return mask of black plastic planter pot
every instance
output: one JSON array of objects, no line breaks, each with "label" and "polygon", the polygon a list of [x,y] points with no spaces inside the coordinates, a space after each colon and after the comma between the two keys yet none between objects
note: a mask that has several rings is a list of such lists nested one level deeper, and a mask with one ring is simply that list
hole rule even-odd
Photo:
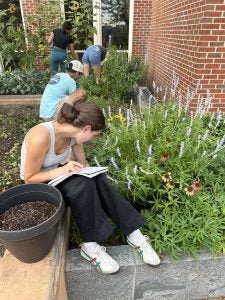
[{"label": "black plastic planter pot", "polygon": [[48,202],[56,206],[57,208],[56,212],[47,220],[37,225],[24,230],[12,231],[0,230],[0,239],[5,248],[19,260],[26,263],[33,263],[42,259],[50,252],[57,232],[59,222],[64,212],[64,202],[61,193],[55,188],[46,184],[24,184],[9,189],[6,191],[0,194],[0,214],[4,212],[13,206],[27,202],[42,201]]}]

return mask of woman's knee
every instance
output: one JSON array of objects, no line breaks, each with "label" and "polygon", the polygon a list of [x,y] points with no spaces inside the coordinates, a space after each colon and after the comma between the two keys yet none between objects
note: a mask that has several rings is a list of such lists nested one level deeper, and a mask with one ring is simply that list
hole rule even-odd
[{"label": "woman's knee", "polygon": [[95,183],[98,185],[105,183],[109,184],[108,180],[107,179],[105,174],[99,174],[98,176],[94,177]]}]

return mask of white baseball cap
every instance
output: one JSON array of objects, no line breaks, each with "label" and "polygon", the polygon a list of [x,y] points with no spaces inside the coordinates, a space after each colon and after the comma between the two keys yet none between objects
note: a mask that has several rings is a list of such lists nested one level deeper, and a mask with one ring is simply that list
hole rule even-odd
[{"label": "white baseball cap", "polygon": [[69,68],[73,70],[73,71],[77,71],[78,72],[83,73],[83,65],[80,61],[76,60],[72,60],[71,62],[70,60],[69,67]]}]

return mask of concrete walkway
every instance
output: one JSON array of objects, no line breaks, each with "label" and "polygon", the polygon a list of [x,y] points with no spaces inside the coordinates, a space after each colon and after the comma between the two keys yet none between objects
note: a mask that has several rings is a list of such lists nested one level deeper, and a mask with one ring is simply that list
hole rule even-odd
[{"label": "concrete walkway", "polygon": [[[57,235],[52,248],[48,255],[40,261],[33,263],[24,263],[15,258],[15,257],[6,250],[4,256],[0,258],[0,300],[12,300],[16,299],[21,300],[68,300],[65,282],[65,274],[64,270],[65,260],[65,253],[67,248],[69,231],[70,217],[70,211],[66,210],[59,225]],[[35,249],[31,250],[35,252]]]},{"label": "concrete walkway", "polygon": [[168,258],[164,257],[161,265],[157,268],[153,268],[143,263],[141,259],[131,247],[125,245],[117,247],[108,247],[108,253],[118,261],[121,267],[119,273],[112,275],[103,275],[95,269],[81,257],[78,250],[73,250],[67,251],[66,268],[66,281],[68,293],[68,298],[71,300],[151,300],[182,300],[225,299],[225,256],[214,256],[208,253],[201,254],[198,260],[188,257],[184,257],[178,261],[170,261]]}]

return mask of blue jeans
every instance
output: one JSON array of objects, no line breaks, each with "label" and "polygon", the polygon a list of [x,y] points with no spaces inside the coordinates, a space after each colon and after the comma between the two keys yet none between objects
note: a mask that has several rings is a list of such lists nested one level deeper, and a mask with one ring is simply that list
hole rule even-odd
[{"label": "blue jeans", "polygon": [[63,72],[65,71],[65,62],[67,59],[67,53],[66,49],[54,48],[54,46],[51,50],[51,57],[50,61],[51,67],[51,74],[52,76],[57,73],[59,72],[59,68],[60,66],[60,71]]},{"label": "blue jeans", "polygon": [[85,51],[82,58],[82,62],[86,64],[93,65],[101,65],[101,53],[100,49],[96,46],[89,46]]}]

